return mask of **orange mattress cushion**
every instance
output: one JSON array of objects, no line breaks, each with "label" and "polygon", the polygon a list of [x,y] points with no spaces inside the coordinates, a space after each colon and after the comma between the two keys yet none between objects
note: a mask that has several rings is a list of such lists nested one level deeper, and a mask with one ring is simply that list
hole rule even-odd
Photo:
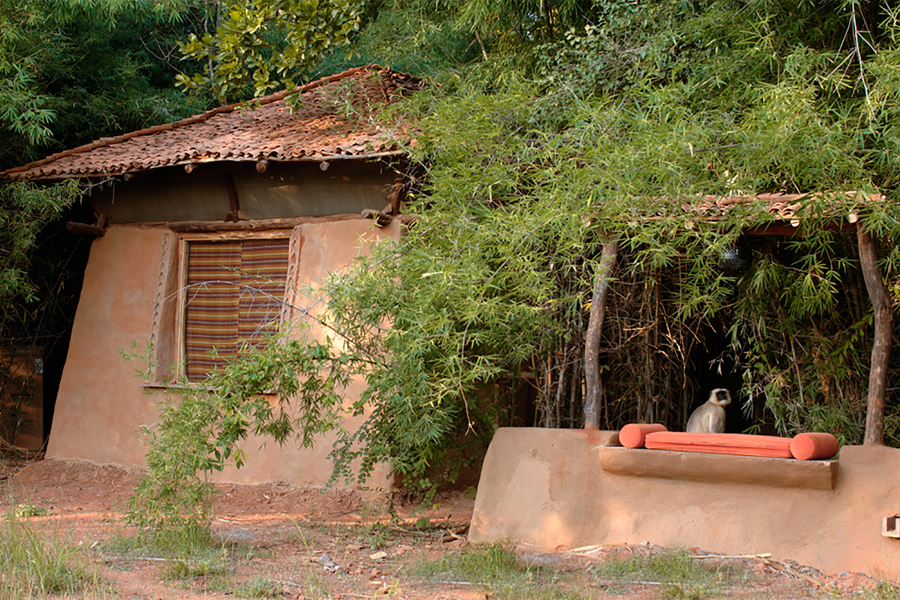
[{"label": "orange mattress cushion", "polygon": [[649,433],[645,436],[644,446],[649,449],[747,456],[778,458],[793,458],[791,451],[791,439],[773,436],[738,434],[699,433],[673,432],[665,431]]},{"label": "orange mattress cushion", "polygon": [[644,448],[646,434],[668,430],[663,424],[627,424],[619,431],[619,441],[625,448]]},{"label": "orange mattress cushion", "polygon": [[795,436],[791,442],[790,449],[793,456],[799,460],[810,460],[827,459],[832,457],[838,453],[839,448],[839,444],[835,436],[829,433],[813,432],[808,433],[802,433]]}]

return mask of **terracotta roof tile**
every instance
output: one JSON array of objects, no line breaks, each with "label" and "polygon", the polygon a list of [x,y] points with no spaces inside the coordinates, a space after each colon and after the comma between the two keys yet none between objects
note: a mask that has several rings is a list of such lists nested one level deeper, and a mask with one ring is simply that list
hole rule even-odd
[{"label": "terracotta roof tile", "polygon": [[[884,196],[879,194],[867,196],[854,192],[836,192],[825,195],[820,193],[803,194],[766,193],[755,195],[746,195],[724,196],[707,195],[690,204],[683,204],[682,209],[688,213],[694,213],[702,218],[714,220],[723,217],[730,211],[740,206],[756,205],[758,209],[771,214],[784,221],[790,221],[801,216],[804,206],[815,196],[821,196],[832,201],[841,195],[852,204],[861,206],[884,201]],[[835,213],[828,216],[841,218],[850,216]],[[834,206],[840,206],[840,202]]]},{"label": "terracotta roof tile", "polygon": [[626,220],[636,222],[641,219],[658,220],[687,217],[690,228],[695,219],[703,221],[720,221],[735,210],[748,211],[744,214],[770,214],[773,222],[786,223],[793,227],[798,227],[803,219],[808,218],[813,212],[835,223],[844,222],[854,225],[860,217],[860,213],[867,211],[873,205],[885,202],[885,195],[877,193],[867,195],[856,191],[814,192],[799,194],[774,193],[722,195],[700,195],[689,198],[653,197],[653,205],[656,209],[656,213],[633,218],[623,215]]},{"label": "terracotta roof tile", "polygon": [[[222,107],[179,121],[100,140],[0,173],[0,179],[27,180],[109,176],[181,164],[221,160],[242,161],[306,161],[325,160],[337,156],[363,158],[401,152],[396,140],[388,135],[368,118],[382,105],[396,96],[421,88],[422,82],[414,77],[370,65],[321,79],[287,92],[281,92],[250,102]],[[302,100],[293,112],[285,99],[299,94]],[[359,114],[359,118],[350,118],[339,107],[351,108]]]}]

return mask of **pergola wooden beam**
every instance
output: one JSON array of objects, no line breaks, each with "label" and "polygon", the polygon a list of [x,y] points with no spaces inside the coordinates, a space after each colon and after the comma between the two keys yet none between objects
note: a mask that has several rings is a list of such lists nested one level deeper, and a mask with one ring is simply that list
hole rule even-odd
[{"label": "pergola wooden beam", "polygon": [[[741,234],[751,236],[757,236],[778,235],[783,236],[806,235],[801,226],[792,224],[791,222],[780,221],[758,227],[742,229]],[[821,230],[834,232],[849,231],[856,229],[856,225],[843,220],[826,223],[818,228]]]},{"label": "pergola wooden beam", "polygon": [[[856,230],[861,268],[867,291],[874,309],[874,334],[868,387],[866,424],[864,444],[882,444],[884,433],[884,416],[893,319],[892,305],[878,268],[875,244],[870,235],[860,223],[836,223],[828,229],[839,231]],[[585,428],[599,428],[603,389],[600,377],[599,348],[606,309],[609,285],[617,254],[617,243],[604,236],[600,263],[595,276],[592,302],[585,342],[585,377],[586,391],[584,411],[585,417]],[[798,227],[779,223],[749,231],[744,231],[744,235],[795,235],[801,232]]]}]

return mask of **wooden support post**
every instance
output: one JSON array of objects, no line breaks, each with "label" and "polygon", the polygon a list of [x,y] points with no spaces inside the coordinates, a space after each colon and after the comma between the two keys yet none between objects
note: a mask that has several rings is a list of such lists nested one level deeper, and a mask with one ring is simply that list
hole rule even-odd
[{"label": "wooden support post", "polygon": [[391,214],[395,216],[399,215],[401,212],[401,204],[403,193],[403,182],[399,177],[392,186],[391,191],[388,197]]},{"label": "wooden support post", "polygon": [[226,222],[239,222],[249,220],[249,217],[241,210],[240,206],[238,193],[232,173],[228,170],[225,175],[225,183],[230,205],[230,209],[223,220]]},{"label": "wooden support post", "polygon": [[883,444],[885,401],[893,318],[891,303],[882,280],[876,261],[875,244],[862,226],[857,226],[857,235],[861,268],[868,293],[874,308],[874,338],[872,351],[868,389],[868,401],[864,444]]},{"label": "wooden support post", "polygon": [[609,286],[613,269],[615,265],[617,253],[617,243],[604,237],[602,247],[601,259],[595,277],[593,294],[585,344],[585,372],[586,392],[584,412],[585,416],[585,428],[599,429],[601,402],[603,395],[603,389],[600,377],[599,350],[603,323],[605,316]]}]

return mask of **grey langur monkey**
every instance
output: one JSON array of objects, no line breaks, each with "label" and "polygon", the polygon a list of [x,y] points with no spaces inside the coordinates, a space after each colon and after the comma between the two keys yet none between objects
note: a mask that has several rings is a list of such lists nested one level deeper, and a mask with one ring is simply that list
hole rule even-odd
[{"label": "grey langur monkey", "polygon": [[731,403],[731,396],[729,390],[722,388],[717,388],[712,390],[707,401],[693,412],[688,421],[686,429],[687,432],[702,433],[724,433],[725,419],[726,415],[724,407]]}]

